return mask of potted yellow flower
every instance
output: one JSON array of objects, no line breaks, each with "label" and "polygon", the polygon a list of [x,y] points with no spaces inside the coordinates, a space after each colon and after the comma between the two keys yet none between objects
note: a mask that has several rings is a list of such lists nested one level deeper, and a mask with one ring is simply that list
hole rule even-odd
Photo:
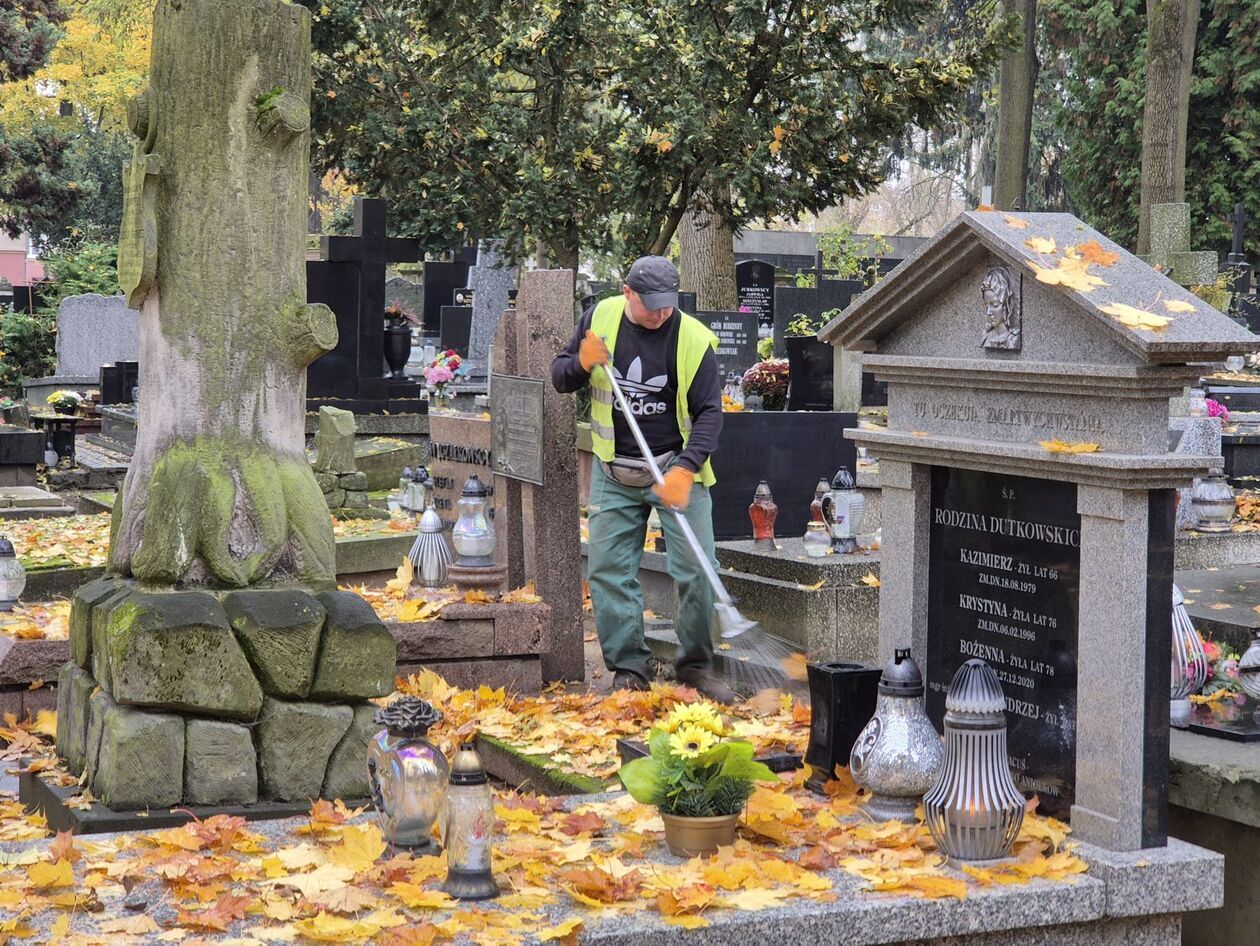
[{"label": "potted yellow flower", "polygon": [[773,781],[776,777],[767,766],[754,760],[754,747],[746,741],[727,739],[731,732],[714,706],[704,703],[678,704],[663,723],[652,728],[648,737],[649,755],[629,762],[618,771],[622,782],[635,800],[657,807],[664,823],[667,846],[674,855],[686,857],[713,853],[720,846],[734,843],[738,817],[759,780]]}]

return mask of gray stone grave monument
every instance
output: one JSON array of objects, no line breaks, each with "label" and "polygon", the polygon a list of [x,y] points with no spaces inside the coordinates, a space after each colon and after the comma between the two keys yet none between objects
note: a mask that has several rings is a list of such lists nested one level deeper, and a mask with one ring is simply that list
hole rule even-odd
[{"label": "gray stone grave monument", "polygon": [[1190,207],[1187,203],[1155,204],[1151,210],[1151,252],[1142,259],[1182,286],[1213,284],[1218,274],[1218,257],[1214,251],[1192,251],[1190,235]]},{"label": "gray stone grave monument", "polygon": [[503,242],[499,240],[484,240],[479,243],[477,262],[470,270],[468,286],[473,290],[472,315],[467,366],[468,386],[484,390],[489,369],[490,348],[502,314],[507,309],[509,292],[517,287],[518,269],[503,256]]},{"label": "gray stone grave monument", "polygon": [[56,318],[56,369],[54,375],[23,380],[26,399],[33,405],[43,405],[54,390],[68,389],[84,391],[100,386],[100,369],[117,361],[137,361],[139,349],[137,313],[128,307],[123,295],[105,296],[97,294],[84,294],[67,297],[60,303]]},{"label": "gray stone grave monument", "polygon": [[569,269],[524,273],[516,308],[504,310],[495,338],[493,373],[545,380],[542,396],[544,441],[540,485],[496,474],[494,494],[504,502],[505,518],[499,527],[499,541],[505,546],[509,570],[508,584],[514,588],[531,580],[551,611],[550,648],[543,654],[542,671],[544,682],[584,679],[582,612],[582,567],[579,521],[575,405],[573,397],[556,393],[550,382],[550,364],[556,353],[566,345],[573,330],[574,275]]},{"label": "gray stone grave monument", "polygon": [[[888,428],[846,432],[880,459],[883,533],[879,645],[882,660],[909,643],[928,674],[929,708],[939,720],[945,690],[956,667],[971,656],[984,657],[999,671],[1007,698],[1012,768],[1022,788],[1070,818],[1075,839],[1115,852],[1166,846],[1170,639],[1175,488],[1206,472],[1215,458],[1168,450],[1168,399],[1199,374],[1202,364],[1260,348],[1260,339],[1068,214],[972,213],[960,217],[822,331],[826,341],[865,353],[865,364],[890,385]],[[985,345],[996,325],[1020,328],[1018,347]],[[1085,452],[1055,452],[1041,443],[1078,445]]]}]

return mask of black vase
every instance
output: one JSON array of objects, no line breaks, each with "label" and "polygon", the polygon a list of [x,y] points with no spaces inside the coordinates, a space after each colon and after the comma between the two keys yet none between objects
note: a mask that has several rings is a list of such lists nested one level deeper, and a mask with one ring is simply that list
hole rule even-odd
[{"label": "black vase", "polygon": [[838,662],[825,664],[808,664],[807,669],[812,711],[810,736],[805,759],[813,771],[805,787],[822,794],[825,782],[833,778],[837,764],[847,767],[853,744],[875,711],[881,669],[857,663]]},{"label": "black vase", "polygon": [[816,335],[785,338],[789,364],[789,386],[787,406],[788,411],[833,411],[834,348],[830,345],[819,341]]},{"label": "black vase", "polygon": [[404,322],[391,320],[387,322],[384,332],[384,356],[390,371],[385,374],[386,379],[405,381],[409,380],[404,371],[412,349],[412,339],[410,327]]}]

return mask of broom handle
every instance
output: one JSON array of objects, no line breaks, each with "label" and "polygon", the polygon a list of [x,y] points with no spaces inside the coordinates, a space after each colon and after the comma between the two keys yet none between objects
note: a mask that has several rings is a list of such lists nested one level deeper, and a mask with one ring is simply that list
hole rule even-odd
[{"label": "broom handle", "polygon": [[[720,603],[727,606],[733,606],[733,602],[708,557],[704,552],[687,519],[678,509],[667,507],[674,516],[679,527]],[[629,427],[645,460],[649,466],[657,484],[661,486],[664,482],[663,475],[647,443],[623,393],[609,365],[602,366]]]}]

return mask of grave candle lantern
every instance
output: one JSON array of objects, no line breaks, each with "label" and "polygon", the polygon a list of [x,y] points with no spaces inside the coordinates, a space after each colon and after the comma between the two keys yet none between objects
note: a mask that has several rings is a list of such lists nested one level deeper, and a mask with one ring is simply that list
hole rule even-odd
[{"label": "grave candle lantern", "polygon": [[[1253,629],[1251,643],[1238,662],[1238,673],[1240,683],[1245,693],[1250,697],[1253,702],[1260,701],[1260,628]],[[1260,703],[1257,703],[1256,714],[1260,717]]]},{"label": "grave candle lantern", "polygon": [[432,826],[446,805],[448,766],[446,758],[427,738],[428,730],[442,720],[442,713],[426,701],[415,697],[406,696],[375,712],[374,721],[384,727],[369,743],[367,761],[372,799],[384,837],[392,846],[422,853],[436,852],[437,846],[430,837]]},{"label": "grave candle lantern", "polygon": [[875,712],[854,742],[850,757],[850,770],[858,785],[873,792],[865,810],[876,820],[914,821],[916,807],[941,768],[943,755],[941,739],[926,714],[924,703],[925,687],[921,673],[908,649],[897,649],[893,659],[885,667],[879,680]]},{"label": "grave candle lantern", "polygon": [[826,525],[827,521],[824,514],[824,501],[829,489],[826,477],[820,479],[815,489],[814,499],[811,501],[809,509],[809,520],[818,522]]},{"label": "grave candle lantern", "polygon": [[1201,689],[1206,681],[1207,671],[1207,660],[1202,641],[1192,623],[1184,605],[1184,596],[1175,583],[1173,589],[1170,718],[1172,725],[1184,728],[1188,725],[1191,709],[1188,697]]},{"label": "grave candle lantern", "polygon": [[755,492],[753,501],[747,509],[752,524],[753,536],[756,546],[760,548],[776,549],[774,527],[778,512],[778,507],[774,500],[767,481],[761,480]]},{"label": "grave candle lantern", "polygon": [[970,862],[999,859],[1010,854],[1024,817],[1025,800],[1011,776],[1008,758],[1004,694],[996,672],[981,659],[969,659],[955,674],[947,695],[944,722],[945,760],[937,779],[923,799],[925,821],[938,848],[951,859]]},{"label": "grave candle lantern", "polygon": [[1207,476],[1197,480],[1191,492],[1191,505],[1196,517],[1196,529],[1205,532],[1224,532],[1229,531],[1235,508],[1234,492],[1220,469],[1215,469]]},{"label": "grave candle lantern", "polygon": [[865,498],[855,486],[855,481],[847,469],[842,467],[836,474],[832,482],[832,489],[823,500],[823,512],[825,517],[829,517],[834,550],[838,553],[851,553],[859,551],[856,539],[865,511]]},{"label": "grave candle lantern", "polygon": [[474,474],[464,484],[459,502],[459,517],[452,530],[452,541],[458,556],[456,564],[465,567],[475,567],[492,566],[496,540],[495,528],[486,513],[487,488]]},{"label": "grave candle lantern", "polygon": [[431,503],[421,518],[419,526],[419,534],[410,552],[410,557],[421,584],[429,588],[438,588],[446,585],[451,557],[443,533],[444,527],[442,522]]},{"label": "grave candle lantern", "polygon": [[492,875],[492,839],[495,816],[492,794],[484,768],[472,741],[461,745],[451,766],[448,796],[448,815],[444,841],[447,858],[447,877],[442,889],[452,897],[465,900],[480,900],[498,897],[499,891]]},{"label": "grave candle lantern", "polygon": [[17,557],[14,547],[7,536],[0,536],[0,611],[10,611],[16,604],[27,583],[26,571]]}]

